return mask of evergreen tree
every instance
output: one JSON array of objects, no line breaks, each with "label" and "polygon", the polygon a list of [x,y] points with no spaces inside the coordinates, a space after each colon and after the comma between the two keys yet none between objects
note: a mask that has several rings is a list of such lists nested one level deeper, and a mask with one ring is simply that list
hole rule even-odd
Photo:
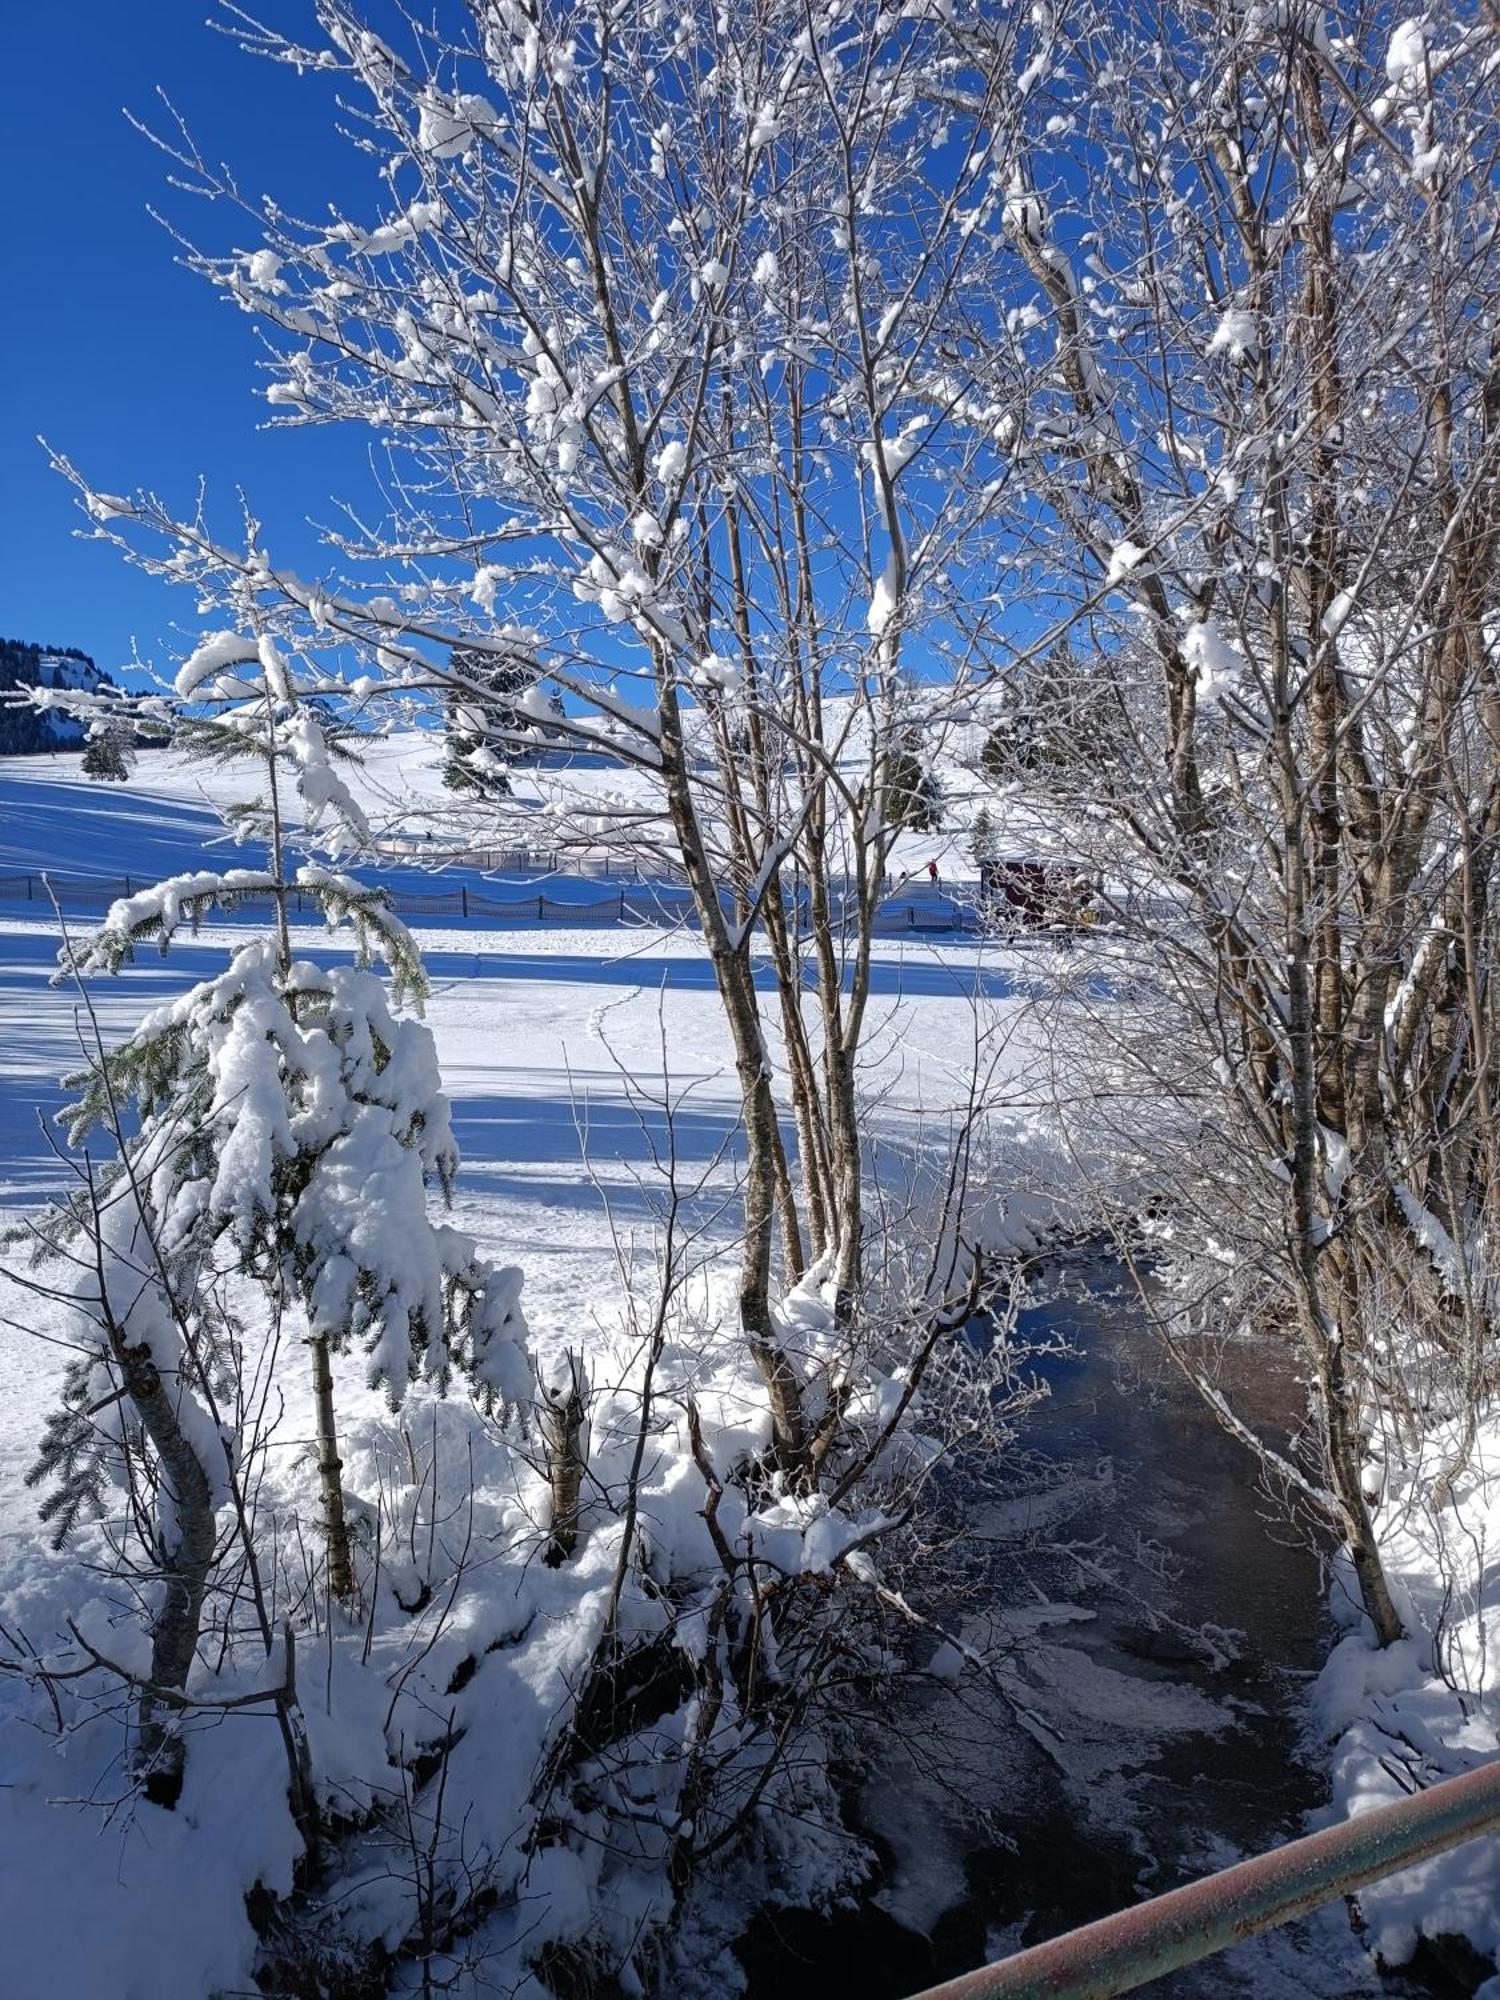
[{"label": "evergreen tree", "polygon": [[887,766],[886,789],[887,804],[886,821],[890,827],[927,832],[939,830],[943,819],[943,799],[938,777],[921,761],[914,737],[907,736],[900,739],[891,752]]},{"label": "evergreen tree", "polygon": [[996,840],[994,824],[987,806],[981,804],[977,811],[971,824],[969,846],[974,863],[982,875],[985,869],[995,858]]},{"label": "evergreen tree", "polygon": [[1003,785],[1031,776],[1049,778],[1096,772],[1108,761],[1109,747],[1117,733],[1116,694],[1104,661],[1081,662],[1068,642],[1063,642],[1036,668],[1023,687],[1014,691],[1009,710],[988,734],[979,754],[980,771],[994,784]]},{"label": "evergreen tree", "polygon": [[[66,1123],[74,1145],[128,1107],[136,1126],[118,1170],[136,1192],[166,1293],[228,1257],[275,1305],[300,1307],[312,1364],[319,1476],[332,1592],[347,1603],[358,1596],[340,1475],[330,1356],[357,1347],[396,1407],[415,1368],[442,1386],[457,1362],[489,1398],[518,1401],[531,1391],[516,1271],[487,1265],[467,1236],[428,1215],[427,1183],[448,1191],[458,1161],[430,1030],[396,1008],[425,990],[416,946],[379,891],[318,864],[287,870],[281,804],[288,777],[302,795],[310,826],[326,826],[336,849],[367,837],[363,815],[331,763],[322,728],[299,696],[292,668],[271,639],[212,633],[178,675],[178,694],[199,704],[181,739],[204,754],[256,754],[267,794],[242,810],[267,832],[268,866],[175,877],[113,904],[98,932],[65,953],[62,977],[117,971],[149,940],[165,952],[184,923],[195,929],[212,909],[268,903],[272,927],[235,947],[223,969],[149,1015],[129,1038],[72,1081],[80,1093]],[[39,1468],[61,1483],[49,1506],[65,1527],[88,1502],[97,1471],[63,1413]],[[291,892],[355,934],[356,963],[325,970],[292,955],[287,906]],[[389,967],[390,989],[368,969],[377,953]],[[110,1369],[107,1343],[90,1362]]]},{"label": "evergreen tree", "polygon": [[1017,753],[1017,728],[1015,719],[1009,717],[994,726],[986,736],[980,752],[979,765],[982,774],[993,784],[1002,785],[1011,781],[1023,764]]},{"label": "evergreen tree", "polygon": [[97,719],[90,724],[81,764],[82,772],[94,781],[127,781],[131,773],[130,742],[128,728],[116,722]]},{"label": "evergreen tree", "polygon": [[453,651],[451,665],[465,685],[450,686],[446,704],[446,753],[443,782],[451,790],[483,797],[502,797],[512,793],[508,767],[511,755],[510,736],[529,726],[519,704],[536,682],[535,671],[519,659],[497,657],[477,649],[459,648]]}]

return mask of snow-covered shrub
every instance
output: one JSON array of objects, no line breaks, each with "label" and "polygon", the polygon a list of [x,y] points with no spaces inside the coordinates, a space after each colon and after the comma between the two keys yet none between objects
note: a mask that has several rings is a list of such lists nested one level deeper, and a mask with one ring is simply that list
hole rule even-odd
[{"label": "snow-covered shrub", "polygon": [[[137,1761],[148,1797],[173,1805],[182,1783],[183,1745],[169,1706],[186,1692],[217,1549],[217,1513],[228,1500],[237,1440],[217,1414],[232,1395],[232,1338],[210,1274],[164,1252],[150,1207],[131,1174],[121,1172],[107,1191],[90,1179],[72,1209],[41,1226],[39,1244],[63,1257],[68,1272],[66,1332],[74,1352],[63,1373],[61,1403],[49,1419],[27,1483],[47,1486],[40,1510],[56,1550],[75,1537],[82,1520],[103,1520],[117,1496],[124,1502],[114,1538],[119,1582],[133,1578],[147,1609],[151,1644],[141,1668]],[[135,1164],[148,1166],[144,1147]]]}]

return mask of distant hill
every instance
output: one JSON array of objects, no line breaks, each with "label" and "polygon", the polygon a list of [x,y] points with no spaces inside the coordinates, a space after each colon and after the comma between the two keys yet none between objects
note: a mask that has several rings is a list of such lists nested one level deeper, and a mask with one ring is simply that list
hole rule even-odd
[{"label": "distant hill", "polygon": [[6,698],[17,688],[41,686],[72,687],[92,691],[114,682],[77,648],[59,648],[0,638],[0,754],[11,755],[81,749],[85,735],[83,724],[58,712],[39,710]]}]

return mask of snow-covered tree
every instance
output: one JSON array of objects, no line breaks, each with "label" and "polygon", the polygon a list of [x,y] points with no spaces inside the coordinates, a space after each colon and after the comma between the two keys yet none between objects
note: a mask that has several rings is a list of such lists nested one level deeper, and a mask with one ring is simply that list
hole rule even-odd
[{"label": "snow-covered tree", "polygon": [[137,1175],[151,1172],[168,1140],[158,1131],[136,1146],[105,1189],[90,1175],[69,1210],[42,1222],[34,1241],[73,1274],[66,1288],[67,1330],[75,1351],[64,1372],[60,1404],[49,1420],[28,1483],[47,1487],[40,1512],[59,1550],[85,1519],[103,1517],[112,1490],[124,1491],[137,1528],[144,1567],[155,1579],[150,1652],[137,1709],[137,1765],[147,1797],[174,1805],[182,1784],[183,1743],[168,1705],[185,1691],[197,1647],[203,1606],[218,1552],[218,1515],[234,1465],[235,1440],[218,1421],[216,1396],[227,1389],[231,1339],[222,1301],[206,1272],[165,1253]]},{"label": "snow-covered tree", "polygon": [[[1042,574],[1049,630],[1029,640],[1006,677],[1048,684],[1053,635],[1072,627],[1076,665],[1110,693],[1106,719],[1030,769],[1071,843],[1092,854],[1122,918],[1145,922],[1156,1014],[1098,1021],[1066,1059],[1065,1085],[1126,1106],[1117,1142],[1163,1185],[1162,1237],[1183,1289],[1165,1330],[1181,1337],[1253,1324],[1288,1337],[1309,1381],[1311,1452],[1297,1465],[1257,1447],[1347,1547],[1371,1629],[1388,1645],[1403,1631],[1377,1546],[1378,1469],[1432,1389],[1436,1355],[1450,1359],[1447,1393],[1475,1394],[1474,1355],[1494,1350],[1493,1047],[1487,986],[1498,790],[1491,686],[1500,541],[1500,370],[1492,312],[1500,281],[1494,153],[1500,127],[1494,19],[1464,6],[1405,21],[1305,7],[1195,10],[1166,39],[1128,35],[1109,6],[1060,12],[1056,61],[1027,98],[1034,122],[1006,220],[1024,281],[1015,302],[1051,354],[1023,422],[1031,443],[1017,531],[1040,511],[1068,524]],[[1223,1405],[1209,1360],[1191,1364],[1240,1436],[1256,1433]]]},{"label": "snow-covered tree", "polygon": [[[178,698],[197,707],[182,732],[190,746],[258,758],[266,790],[237,817],[267,832],[268,867],[174,877],[115,902],[94,934],[65,948],[61,978],[118,972],[148,942],[166,952],[184,924],[196,930],[210,911],[264,907],[270,926],[232,949],[224,969],[153,1012],[76,1081],[81,1094],[67,1124],[74,1146],[128,1105],[140,1129],[126,1147],[126,1166],[160,1253],[183,1272],[212,1263],[224,1248],[273,1301],[301,1306],[312,1365],[319,1467],[331,1587],[343,1602],[359,1595],[342,1491],[330,1356],[354,1347],[364,1354],[369,1375],[398,1407],[414,1370],[444,1385],[455,1362],[490,1396],[525,1401],[529,1386],[517,1272],[489,1267],[467,1236],[429,1214],[428,1183],[448,1190],[458,1161],[430,1030],[391,1004],[421,999],[425,984],[414,943],[379,891],[313,861],[292,869],[287,860],[280,796],[290,770],[314,829],[331,820],[336,847],[364,836],[363,815],[329,760],[322,727],[299,701],[295,670],[272,642],[219,631],[201,642],[178,675]],[[288,902],[294,893],[334,930],[352,930],[356,963],[325,968],[293,954]],[[367,967],[376,953],[387,962],[392,991]]]},{"label": "snow-covered tree", "polygon": [[466,688],[456,687],[448,692],[445,721],[446,743],[444,782],[451,791],[501,797],[512,790],[502,747],[514,718],[514,697],[531,684],[531,670],[506,661],[490,662],[481,655],[476,658],[455,657],[456,670],[487,685],[492,691],[483,699]]},{"label": "snow-covered tree", "polygon": [[451,681],[445,700],[446,756],[443,781],[450,790],[483,798],[503,798],[512,794],[509,763],[529,758],[557,736],[547,728],[547,718],[560,722],[564,713],[559,696],[538,690],[536,664],[525,655],[495,656],[470,648],[457,648],[450,662]]},{"label": "snow-covered tree", "polygon": [[129,733],[117,723],[101,719],[90,723],[81,762],[82,771],[91,779],[101,781],[127,781],[131,773],[130,751],[131,741]]},{"label": "snow-covered tree", "polygon": [[892,828],[926,832],[938,830],[943,822],[943,801],[941,785],[934,772],[924,764],[917,740],[909,735],[894,743],[890,755],[887,810]]},{"label": "snow-covered tree", "polygon": [[970,824],[968,841],[970,857],[982,876],[986,868],[995,860],[997,849],[997,836],[994,820],[987,804],[981,803],[976,811]]}]

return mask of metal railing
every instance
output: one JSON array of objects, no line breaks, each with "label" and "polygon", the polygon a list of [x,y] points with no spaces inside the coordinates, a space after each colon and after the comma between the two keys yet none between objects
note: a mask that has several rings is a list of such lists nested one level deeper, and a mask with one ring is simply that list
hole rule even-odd
[{"label": "metal railing", "polygon": [[1434,1784],[1407,1798],[1369,1811],[932,1988],[913,2000],[1107,2000],[1206,1958],[1402,1869],[1500,1829],[1500,1762],[1499,1758],[1461,1776]]}]

